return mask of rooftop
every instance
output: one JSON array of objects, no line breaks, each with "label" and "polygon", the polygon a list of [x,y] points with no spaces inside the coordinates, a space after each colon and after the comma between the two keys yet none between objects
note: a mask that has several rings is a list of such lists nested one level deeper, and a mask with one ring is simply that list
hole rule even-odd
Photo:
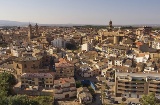
[{"label": "rooftop", "polygon": [[53,74],[49,73],[25,73],[21,75],[21,77],[28,78],[52,78],[53,76]]},{"label": "rooftop", "polygon": [[24,57],[19,57],[14,60],[19,61],[34,61],[38,60],[42,58],[42,56],[35,56],[37,57],[30,56],[26,56]]},{"label": "rooftop", "polygon": [[117,72],[116,71],[116,76],[125,76],[138,77],[160,77],[160,73],[145,73],[143,72],[131,73]]},{"label": "rooftop", "polygon": [[59,61],[59,63],[55,63],[55,66],[58,67],[68,67],[75,66],[73,64],[66,60],[62,58],[60,58]]},{"label": "rooftop", "polygon": [[54,80],[54,83],[55,85],[68,83],[73,82],[75,83],[75,79],[72,77],[68,78],[61,78],[57,80]]}]

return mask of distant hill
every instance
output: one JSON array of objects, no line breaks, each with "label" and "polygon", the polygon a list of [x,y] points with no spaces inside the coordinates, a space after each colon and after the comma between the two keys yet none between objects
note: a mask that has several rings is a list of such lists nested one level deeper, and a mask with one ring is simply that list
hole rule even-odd
[{"label": "distant hill", "polygon": [[[0,20],[0,26],[28,26],[29,22],[20,22],[16,21],[4,20]],[[71,24],[39,24],[37,25],[44,26],[74,26]],[[31,22],[31,24],[37,24],[32,22]]]},{"label": "distant hill", "polygon": [[[29,22],[20,22],[16,21],[4,20],[0,20],[0,26],[28,26]],[[95,24],[74,24],[70,23],[68,24],[39,24],[37,25],[44,26],[80,26],[89,25],[98,26]],[[136,26],[137,27],[146,26],[159,27],[160,25],[160,24],[132,24],[130,25],[113,25],[116,26]],[[32,22],[31,22],[31,24],[37,24]],[[97,25],[100,26],[102,25]],[[103,24],[102,26],[104,26]]]},{"label": "distant hill", "polygon": [[[30,22],[22,22],[14,21],[4,20],[0,20],[0,26],[27,26],[29,23]],[[31,23],[31,24],[35,24],[33,23]]]}]

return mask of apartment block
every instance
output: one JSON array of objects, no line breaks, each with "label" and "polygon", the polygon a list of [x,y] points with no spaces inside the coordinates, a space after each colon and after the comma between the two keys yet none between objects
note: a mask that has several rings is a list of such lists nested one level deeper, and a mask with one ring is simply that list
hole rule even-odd
[{"label": "apartment block", "polygon": [[20,80],[13,88],[14,92],[17,94],[27,95],[32,96],[39,96],[43,95],[46,96],[50,95],[48,96],[53,96],[54,92],[53,86],[54,84],[54,73],[23,73],[21,76]]},{"label": "apartment block", "polygon": [[54,95],[55,99],[62,99],[66,98],[75,97],[77,93],[76,84],[75,83],[75,79],[72,77],[68,77],[70,78],[61,78],[57,80],[54,80]]},{"label": "apartment block", "polygon": [[92,103],[92,96],[87,87],[81,87],[77,89],[77,97],[80,103],[83,104],[88,104]]},{"label": "apartment block", "polygon": [[91,51],[93,49],[92,46],[93,48],[92,43],[86,43],[81,45],[81,50],[84,51]]},{"label": "apartment block", "polygon": [[59,78],[73,77],[74,75],[74,71],[75,67],[74,69],[74,64],[71,63],[65,59],[61,58],[60,58],[58,63],[55,63],[56,77]]},{"label": "apartment block", "polygon": [[144,72],[140,73],[124,73],[116,72],[115,77],[115,93],[116,97],[125,97],[140,98],[145,94],[147,94],[151,92],[154,92],[158,98],[160,95],[160,74],[158,73],[142,73]]},{"label": "apartment block", "polygon": [[66,46],[66,41],[62,38],[59,38],[55,39],[52,41],[51,42],[54,47],[61,48],[65,48]]},{"label": "apartment block", "polygon": [[31,86],[36,86],[46,88],[53,88],[54,74],[52,73],[25,73],[21,75],[21,87],[26,87],[24,88]]},{"label": "apartment block", "polygon": [[16,71],[17,76],[19,76],[23,74],[24,73],[38,72],[38,71],[42,64],[42,56],[37,57],[29,56],[31,57],[26,56],[28,57],[22,57],[16,58],[13,62],[14,68]]}]

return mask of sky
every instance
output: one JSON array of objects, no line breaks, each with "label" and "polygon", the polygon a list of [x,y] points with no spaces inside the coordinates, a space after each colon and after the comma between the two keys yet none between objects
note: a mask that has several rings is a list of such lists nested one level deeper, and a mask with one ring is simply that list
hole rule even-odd
[{"label": "sky", "polygon": [[141,24],[160,24],[160,0],[0,0],[0,20],[7,20],[25,22],[35,22],[43,24],[92,24],[107,25],[110,20],[114,21],[113,22],[113,25],[120,25]]}]

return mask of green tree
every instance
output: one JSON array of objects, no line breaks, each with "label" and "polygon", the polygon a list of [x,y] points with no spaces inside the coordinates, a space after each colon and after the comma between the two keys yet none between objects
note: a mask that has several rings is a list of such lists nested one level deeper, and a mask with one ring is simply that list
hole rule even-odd
[{"label": "green tree", "polygon": [[156,98],[154,93],[149,93],[151,94],[145,95],[140,99],[140,102],[142,105],[160,105],[160,104],[158,104],[158,99]]},{"label": "green tree", "polygon": [[106,82],[105,87],[108,91],[110,88]]},{"label": "green tree", "polygon": [[122,97],[122,101],[121,105],[125,105],[125,103],[124,103],[127,99],[124,97]]},{"label": "green tree", "polygon": [[41,105],[36,101],[31,99],[30,100],[28,96],[24,95],[14,95],[16,96],[11,96],[7,98],[8,102],[8,105]]},{"label": "green tree", "polygon": [[82,85],[80,81],[76,81],[76,88],[82,87]]},{"label": "green tree", "polygon": [[0,105],[7,105],[5,104],[9,101],[7,101],[7,96],[11,94],[12,92],[12,87],[16,82],[16,81],[13,75],[12,74],[4,73],[0,73]]},{"label": "green tree", "polygon": [[90,86],[89,85],[88,89],[92,95],[92,97],[95,93],[94,89]]},{"label": "green tree", "polygon": [[39,97],[35,97],[33,100],[39,103],[39,105],[53,105],[53,97],[51,96],[37,96]]},{"label": "green tree", "polygon": [[11,74],[5,73],[1,73],[0,76],[0,105],[52,105],[53,103],[53,97],[49,96],[43,96],[33,97],[31,98],[25,95],[16,95],[12,96],[12,89],[15,84],[16,84],[16,80],[14,76]]},{"label": "green tree", "polygon": [[27,96],[23,95],[14,95],[16,96],[11,96],[7,98],[8,100],[8,104],[11,105],[27,105],[27,104],[29,101]]},{"label": "green tree", "polygon": [[8,95],[12,94],[12,89],[13,85],[17,84],[16,83],[16,80],[14,76],[14,75],[7,73],[1,73],[0,76],[0,96],[3,95]]}]

